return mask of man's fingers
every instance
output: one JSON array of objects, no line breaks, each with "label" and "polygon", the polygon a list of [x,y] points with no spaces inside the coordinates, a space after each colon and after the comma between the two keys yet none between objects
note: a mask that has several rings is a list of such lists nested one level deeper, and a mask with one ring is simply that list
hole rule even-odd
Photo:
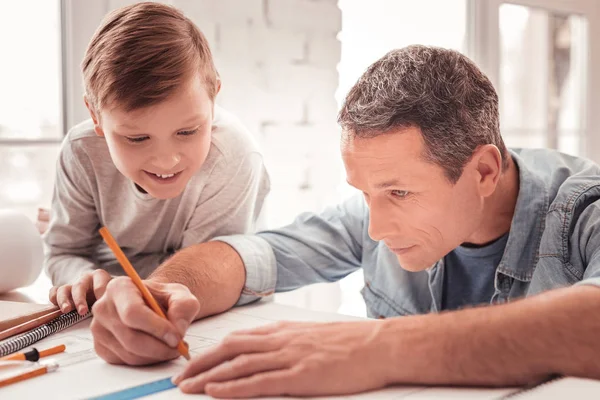
[{"label": "man's fingers", "polygon": [[203,393],[206,384],[213,382],[225,382],[250,376],[258,373],[284,369],[288,368],[290,363],[280,352],[267,352],[269,353],[249,354],[243,354],[230,361],[225,362],[206,372],[189,378],[183,381],[183,384],[186,388],[185,392],[196,393]]},{"label": "man's fingers", "polygon": [[167,317],[175,326],[182,337],[184,336],[189,326],[196,318],[200,310],[200,304],[198,300],[186,287],[178,285],[177,289],[172,290],[167,300]]},{"label": "man's fingers", "polygon": [[97,354],[106,361],[112,364],[145,365],[152,364],[165,360],[152,356],[147,356],[153,352],[149,349],[147,354],[137,354],[125,349],[115,336],[101,324],[93,321],[91,327],[94,338],[94,344]]},{"label": "man's fingers", "polygon": [[67,313],[73,309],[72,286],[70,285],[64,285],[59,287],[57,291],[57,304],[60,308],[63,313]]},{"label": "man's fingers", "polygon": [[117,365],[126,363],[122,359],[107,346],[106,346],[96,338],[96,334],[94,334],[94,349],[98,356],[110,364],[113,364]]},{"label": "man's fingers", "polygon": [[[100,325],[109,332],[123,348],[133,355],[142,357],[155,362],[176,358],[180,355],[175,348],[167,346],[164,342],[142,331],[130,328],[122,323],[118,317],[118,311],[113,303],[108,302],[101,311],[102,318],[98,320]],[[102,299],[97,303],[103,304]],[[108,317],[113,314],[115,317]]]},{"label": "man's fingers", "polygon": [[97,270],[92,274],[93,280],[93,290],[96,300],[100,299],[105,292],[108,284],[112,279],[111,275],[107,272],[103,270]]},{"label": "man's fingers", "polygon": [[88,304],[88,292],[90,291],[92,283],[92,275],[89,273],[79,279],[79,281],[72,286],[72,296],[75,308],[76,308],[79,314],[83,315],[87,313],[89,309]]},{"label": "man's fingers", "polygon": [[173,380],[177,384],[187,378],[197,375],[225,362],[233,359],[242,354],[253,353],[262,353],[275,351],[279,349],[280,344],[274,340],[267,340],[254,336],[229,335],[218,345],[199,355],[194,357],[186,366],[183,372]]},{"label": "man's fingers", "polygon": [[108,285],[106,294],[110,296],[111,302],[115,305],[119,320],[129,328],[145,332],[164,342],[172,348],[176,348],[181,336],[170,322],[159,316],[151,309],[146,305],[141,294],[133,282],[129,278],[124,277],[111,280]]},{"label": "man's fingers", "polygon": [[[209,383],[205,386],[204,390],[207,395],[217,398],[241,398],[267,396],[286,395],[296,393],[298,384],[295,380],[297,373],[289,369],[266,372],[257,374],[252,376],[227,382],[217,383]],[[181,386],[182,391],[187,392],[186,386]]]}]

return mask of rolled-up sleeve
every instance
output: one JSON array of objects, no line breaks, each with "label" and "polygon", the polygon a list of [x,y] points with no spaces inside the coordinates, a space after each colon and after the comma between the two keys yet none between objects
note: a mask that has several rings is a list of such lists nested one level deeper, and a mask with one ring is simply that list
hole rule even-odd
[{"label": "rolled-up sleeve", "polygon": [[220,237],[213,239],[226,242],[238,252],[244,262],[246,271],[246,283],[237,305],[244,304],[273,293],[287,291],[318,282],[334,282],[346,276],[361,267],[364,226],[368,216],[364,199],[360,196],[356,196],[335,207],[330,207],[320,214],[310,213],[300,214],[293,223],[280,229],[264,231],[254,235],[239,235]]},{"label": "rolled-up sleeve", "polygon": [[276,285],[277,271],[277,267],[275,256],[269,243],[264,239],[255,235],[232,235],[218,237],[213,240],[217,241],[221,241],[226,243],[233,247],[241,257],[245,267],[246,273],[246,281],[241,295],[236,305],[244,305],[256,300],[270,295],[274,293]]}]

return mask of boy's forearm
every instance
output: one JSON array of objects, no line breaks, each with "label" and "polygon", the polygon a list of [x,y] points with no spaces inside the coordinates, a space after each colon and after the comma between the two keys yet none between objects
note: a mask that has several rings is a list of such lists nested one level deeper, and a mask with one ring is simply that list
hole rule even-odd
[{"label": "boy's forearm", "polygon": [[[396,338],[391,356],[395,361],[397,382],[410,383],[498,386],[522,385],[538,381],[554,374],[600,379],[600,365],[596,359],[600,351],[600,342],[596,339],[600,328],[600,287],[578,286],[553,291],[509,304],[416,317],[407,327],[400,318],[396,321],[390,320],[387,335],[389,342]],[[410,362],[411,372],[403,367],[401,360],[408,358],[419,362]],[[396,339],[402,337],[401,343]]]},{"label": "boy's forearm", "polygon": [[47,257],[44,263],[44,268],[46,273],[54,286],[58,286],[75,283],[82,276],[88,272],[93,272],[95,268],[93,261],[88,258],[76,255],[63,254],[57,255],[50,253]]},{"label": "boy's forearm", "polygon": [[150,280],[166,283],[179,283],[187,286],[200,302],[201,308],[197,318],[201,318],[228,310],[238,301],[245,283],[245,269],[241,258],[233,248],[224,242],[214,241],[191,246],[179,251],[160,266],[150,276]]}]

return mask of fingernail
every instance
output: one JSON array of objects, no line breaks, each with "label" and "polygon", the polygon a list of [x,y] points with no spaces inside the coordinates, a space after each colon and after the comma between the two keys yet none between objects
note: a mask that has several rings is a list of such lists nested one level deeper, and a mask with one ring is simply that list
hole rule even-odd
[{"label": "fingernail", "polygon": [[67,303],[63,303],[61,306],[61,310],[64,312],[66,312],[68,308],[68,304]]},{"label": "fingernail", "polygon": [[178,322],[177,320],[176,326],[180,334],[183,336],[185,335],[185,331],[187,330],[188,325],[187,321],[183,320],[179,320]]},{"label": "fingernail", "polygon": [[84,315],[86,312],[87,311],[85,307],[84,306],[80,306],[78,310],[78,311],[80,315]]},{"label": "fingernail", "polygon": [[174,376],[172,379],[172,383],[176,385],[178,385],[182,378],[182,377],[181,373],[180,375]]},{"label": "fingernail", "polygon": [[168,333],[164,335],[164,341],[171,347],[177,347],[178,343],[177,337],[172,333]]},{"label": "fingernail", "polygon": [[185,379],[187,380],[184,380],[178,385],[181,390],[186,391],[191,391],[193,387],[193,384],[190,379]]}]

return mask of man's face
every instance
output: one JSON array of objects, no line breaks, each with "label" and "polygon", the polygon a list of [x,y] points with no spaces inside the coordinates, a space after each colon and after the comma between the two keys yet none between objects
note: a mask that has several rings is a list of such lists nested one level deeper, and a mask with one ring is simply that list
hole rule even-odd
[{"label": "man's face", "polygon": [[95,128],[98,134],[105,137],[113,162],[119,171],[155,198],[162,199],[174,198],[181,194],[189,180],[200,168],[206,159],[210,148],[214,106],[199,78],[195,77],[185,84],[170,97],[159,104],[130,112],[125,112],[117,107],[101,111],[100,127]]},{"label": "man's face", "polygon": [[395,253],[402,267],[410,271],[420,271],[428,268],[467,239],[480,226],[483,207],[483,199],[478,190],[478,178],[468,163],[461,177],[454,185],[448,181],[441,167],[423,160],[424,144],[419,128],[404,128],[394,132],[368,139],[352,138],[345,134],[348,139],[342,140],[342,155],[349,184],[362,191],[370,210],[369,235],[373,240],[382,241]]}]

